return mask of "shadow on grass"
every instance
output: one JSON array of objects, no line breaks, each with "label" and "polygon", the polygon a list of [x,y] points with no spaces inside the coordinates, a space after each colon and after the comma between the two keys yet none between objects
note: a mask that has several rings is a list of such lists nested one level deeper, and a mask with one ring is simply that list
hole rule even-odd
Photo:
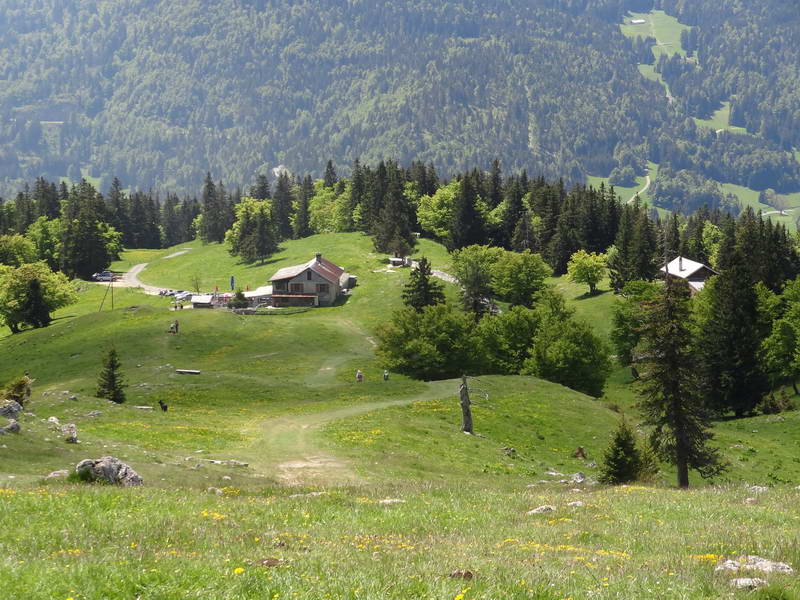
[{"label": "shadow on grass", "polygon": [[574,298],[576,301],[585,300],[598,297],[606,294],[611,292],[613,290],[607,289],[605,290],[597,290],[593,293],[587,292]]},{"label": "shadow on grass", "polygon": [[263,261],[259,261],[252,263],[246,263],[240,260],[237,264],[237,266],[242,266],[247,269],[257,268],[261,268],[272,264],[287,260],[284,258],[273,258],[271,259],[267,259]]},{"label": "shadow on grass", "polygon": [[352,294],[340,294],[336,299],[330,306],[333,307],[339,307],[345,305],[349,300]]}]

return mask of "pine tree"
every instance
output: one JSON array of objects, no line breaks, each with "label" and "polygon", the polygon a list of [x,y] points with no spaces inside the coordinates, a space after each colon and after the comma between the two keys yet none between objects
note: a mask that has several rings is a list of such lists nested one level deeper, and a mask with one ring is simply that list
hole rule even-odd
[{"label": "pine tree", "polygon": [[[498,159],[493,159],[491,169],[487,180],[486,199],[489,206],[492,209],[499,205],[503,198],[503,191],[502,172],[500,162]],[[524,194],[526,190],[522,189],[522,194]]]},{"label": "pine tree", "polygon": [[116,350],[113,346],[103,359],[103,367],[98,378],[98,386],[96,392],[96,396],[100,398],[105,398],[119,404],[125,402],[124,386],[125,388],[123,377],[119,371],[121,366]]},{"label": "pine tree", "polygon": [[530,214],[530,211],[524,210],[521,215],[519,220],[515,227],[511,240],[511,249],[518,252],[522,252],[529,249],[532,253],[540,250],[539,242],[537,232]]},{"label": "pine tree", "polygon": [[444,303],[445,299],[442,285],[433,279],[430,263],[427,258],[423,256],[418,262],[416,269],[412,270],[408,282],[405,286],[402,293],[402,298],[405,305],[413,308],[418,312],[422,312],[424,307]]},{"label": "pine tree", "polygon": [[696,469],[703,478],[716,475],[724,469],[717,450],[707,445],[713,436],[708,430],[710,415],[702,401],[697,372],[696,359],[691,350],[689,324],[690,315],[688,284],[667,278],[665,285],[652,301],[645,303],[641,336],[641,359],[637,364],[641,377],[638,391],[641,397],[640,407],[646,423],[652,427],[651,444],[657,455],[662,459],[676,465],[678,486],[682,488],[689,487],[689,469]]},{"label": "pine tree", "polygon": [[58,218],[60,210],[57,188],[54,183],[49,183],[42,177],[37,178],[34,186],[33,199],[35,206],[35,210],[37,217],[45,216],[48,220]]},{"label": "pine tree", "polygon": [[266,200],[271,198],[271,191],[269,181],[266,175],[259,174],[256,179],[256,183],[250,187],[249,196],[259,200]]},{"label": "pine tree", "polygon": [[26,183],[24,191],[17,194],[14,204],[15,212],[15,231],[21,235],[24,235],[30,225],[37,217],[34,203],[31,198],[28,185]]},{"label": "pine tree", "polygon": [[707,282],[701,305],[697,343],[704,394],[708,406],[719,414],[732,410],[739,417],[752,411],[769,387],[759,356],[763,336],[759,328],[758,301],[755,289],[750,281],[751,271],[744,256],[734,243],[734,224],[730,219],[725,226],[724,236],[718,252],[718,265],[721,269],[721,273]]},{"label": "pine tree", "polygon": [[122,234],[122,241],[124,246],[129,247],[134,247],[132,243],[130,221],[128,211],[128,201],[125,194],[122,190],[122,184],[118,178],[114,177],[106,199],[109,218],[109,224]]},{"label": "pine tree", "polygon": [[610,445],[606,450],[601,464],[599,480],[603,483],[615,485],[635,481],[638,477],[642,464],[641,457],[637,446],[635,433],[625,418],[623,417],[613,435]]},{"label": "pine tree", "polygon": [[501,228],[501,238],[500,242],[507,248],[511,248],[515,230],[519,223],[524,212],[523,197],[524,191],[517,178],[514,178],[507,187],[505,193],[505,209],[503,213]]},{"label": "pine tree", "polygon": [[485,226],[482,215],[478,212],[476,203],[478,199],[477,190],[471,175],[467,174],[463,176],[459,183],[458,193],[455,198],[453,215],[449,238],[451,245],[449,249],[453,250],[476,244],[482,244],[486,242]]},{"label": "pine tree", "polygon": [[323,186],[327,188],[332,188],[338,183],[338,179],[332,160],[328,160],[325,171],[323,181]]},{"label": "pine tree", "polygon": [[365,183],[364,172],[360,164],[359,159],[355,159],[350,179],[349,194],[347,201],[347,208],[345,211],[345,220],[344,227],[346,231],[352,231],[356,230],[358,224],[355,222],[354,215],[364,201],[365,193]]},{"label": "pine tree", "polygon": [[411,231],[411,218],[412,209],[404,193],[402,177],[402,171],[395,166],[390,164],[387,173],[388,180],[384,203],[373,227],[375,248],[380,252],[389,253],[398,256],[406,256],[415,244],[415,239]]},{"label": "pine tree", "polygon": [[279,176],[272,201],[272,219],[278,236],[280,240],[290,239],[292,235],[291,215],[292,209],[291,184],[288,174],[283,171]]},{"label": "pine tree", "polygon": [[62,221],[62,236],[61,269],[67,276],[89,279],[93,273],[103,270],[110,264],[111,258],[108,253],[101,226],[101,219],[97,201],[99,196],[91,185],[84,180],[78,185],[73,187],[64,206]]},{"label": "pine tree", "polygon": [[204,243],[223,242],[226,229],[225,225],[226,215],[225,217],[224,195],[218,190],[211,177],[210,173],[207,173],[204,183],[202,198],[202,212],[203,218],[200,232],[198,232],[201,238]]},{"label": "pine tree", "polygon": [[173,194],[168,194],[166,199],[162,207],[160,221],[164,239],[164,246],[169,247],[185,241],[182,237],[179,210],[179,202],[178,197]]},{"label": "pine tree", "polygon": [[555,275],[562,275],[566,273],[569,259],[576,252],[585,246],[580,237],[578,206],[577,199],[570,195],[566,200],[557,222],[556,228],[547,249],[547,259],[553,270]]}]

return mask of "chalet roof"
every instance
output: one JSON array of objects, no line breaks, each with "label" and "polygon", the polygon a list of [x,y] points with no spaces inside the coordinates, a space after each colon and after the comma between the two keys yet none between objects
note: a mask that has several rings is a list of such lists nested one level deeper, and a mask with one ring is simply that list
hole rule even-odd
[{"label": "chalet roof", "polygon": [[278,270],[270,279],[270,281],[284,280],[293,278],[309,269],[331,283],[338,283],[345,270],[320,255],[317,253],[316,257],[304,264],[285,267]]},{"label": "chalet roof", "polygon": [[[716,274],[716,272],[708,266],[684,257],[679,256],[672,260],[667,266],[667,273],[678,278],[687,279],[698,274],[705,269],[711,274]],[[665,268],[661,266],[660,271],[664,272]]]}]

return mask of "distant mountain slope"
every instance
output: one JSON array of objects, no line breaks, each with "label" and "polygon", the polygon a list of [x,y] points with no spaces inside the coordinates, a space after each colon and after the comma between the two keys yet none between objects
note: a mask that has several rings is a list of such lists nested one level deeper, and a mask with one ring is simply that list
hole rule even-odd
[{"label": "distant mountain slope", "polygon": [[7,0],[0,8],[0,116],[0,193],[7,196],[36,175],[80,177],[82,172],[104,177],[101,190],[113,174],[133,186],[194,190],[207,170],[231,183],[248,183],[255,172],[284,162],[291,170],[317,172],[329,157],[346,166],[357,157],[373,163],[385,157],[432,162],[445,173],[503,159],[505,169],[528,168],[531,173],[580,181],[588,174],[607,175],[615,167],[630,166],[641,176],[648,154],[659,153],[659,132],[680,136],[684,106],[670,106],[661,85],[639,75],[637,63],[655,61],[645,38],[625,38],[618,29],[625,10],[650,10],[652,0],[488,1],[399,0],[390,4],[341,0],[319,3],[278,0],[127,0]]}]

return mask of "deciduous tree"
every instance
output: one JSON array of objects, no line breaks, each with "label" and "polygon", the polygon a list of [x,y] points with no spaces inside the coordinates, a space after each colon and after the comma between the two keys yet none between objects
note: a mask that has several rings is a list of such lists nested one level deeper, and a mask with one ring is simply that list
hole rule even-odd
[{"label": "deciduous tree", "polygon": [[69,281],[62,273],[54,273],[43,261],[14,267],[0,266],[0,321],[7,325],[13,333],[19,332],[21,327],[25,325],[40,327],[48,325],[50,313],[77,300],[77,295]]},{"label": "deciduous tree", "polygon": [[588,285],[590,295],[594,295],[597,290],[597,284],[605,277],[607,272],[606,263],[606,255],[586,252],[585,250],[581,249],[570,257],[567,267],[567,274],[569,279],[575,283]]}]

